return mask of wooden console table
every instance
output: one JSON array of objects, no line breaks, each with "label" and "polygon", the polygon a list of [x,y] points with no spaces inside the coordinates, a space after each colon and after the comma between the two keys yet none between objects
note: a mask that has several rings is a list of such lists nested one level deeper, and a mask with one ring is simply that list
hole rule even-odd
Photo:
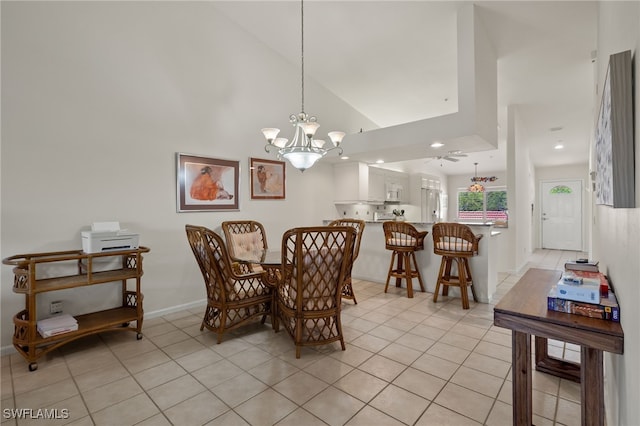
[{"label": "wooden console table", "polygon": [[550,338],[576,344],[581,346],[580,382],[581,386],[581,413],[582,425],[604,425],[603,351],[619,354],[623,354],[624,335],[621,325],[615,322],[547,310],[547,295],[549,290],[561,278],[561,271],[537,269],[529,269],[513,288],[501,299],[494,309],[494,325],[512,330],[513,425],[532,425],[532,415],[531,335],[535,335],[537,349],[544,350],[546,359],[546,339]]}]

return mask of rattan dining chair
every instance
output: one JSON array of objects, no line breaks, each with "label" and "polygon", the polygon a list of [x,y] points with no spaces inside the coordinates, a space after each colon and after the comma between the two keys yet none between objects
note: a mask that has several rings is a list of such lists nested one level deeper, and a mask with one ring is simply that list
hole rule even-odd
[{"label": "rattan dining chair", "polygon": [[267,315],[271,315],[272,289],[263,282],[263,274],[259,272],[238,275],[232,265],[222,237],[206,227],[190,225],[186,225],[185,229],[189,243],[203,276],[207,295],[207,304],[200,330],[205,327],[210,330],[217,333],[217,344],[221,342],[224,332],[239,327],[248,323],[255,317],[262,317],[260,322],[265,323]]},{"label": "rattan dining chair", "polygon": [[[470,309],[467,287],[470,287],[474,301],[477,301],[473,280],[468,259],[478,254],[479,242],[483,235],[476,236],[468,225],[457,223],[435,223],[432,230],[434,253],[442,256],[433,301],[437,302],[440,287],[442,284],[442,296],[448,296],[449,286],[459,287],[463,309]],[[455,261],[458,275],[452,275],[452,266]]]},{"label": "rattan dining chair", "polygon": [[[266,234],[263,225],[259,222],[251,220],[240,220],[238,221],[228,221],[222,222],[221,227],[224,233],[230,256],[233,258],[244,257],[242,258],[253,257],[256,261],[260,259],[262,252],[268,250],[268,246]],[[239,265],[241,272],[260,272],[264,270],[258,262],[254,263],[243,263]]]},{"label": "rattan dining chair", "polygon": [[321,226],[290,229],[283,235],[281,277],[276,290],[277,313],[274,319],[274,327],[277,332],[281,323],[296,345],[296,358],[300,358],[301,348],[305,346],[322,345],[340,341],[342,350],[346,350],[341,323],[341,305],[342,287],[351,266],[356,230],[350,226],[341,227],[335,226]]},{"label": "rattan dining chair", "polygon": [[335,220],[329,223],[329,226],[352,226],[357,231],[353,252],[352,264],[345,282],[342,292],[342,298],[353,300],[354,304],[357,304],[355,293],[352,284],[352,268],[358,256],[363,233],[365,227],[365,223],[363,220],[347,218]]}]

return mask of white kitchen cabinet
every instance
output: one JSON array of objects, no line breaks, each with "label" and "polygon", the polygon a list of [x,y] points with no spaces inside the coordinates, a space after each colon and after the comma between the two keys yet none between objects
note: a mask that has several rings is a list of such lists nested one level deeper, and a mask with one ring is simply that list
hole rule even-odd
[{"label": "white kitchen cabinet", "polygon": [[[422,174],[414,174],[410,176],[409,193],[409,203],[415,205],[421,205],[422,201],[422,188],[440,190],[446,193],[441,182],[441,176]],[[446,180],[445,185],[446,187]]]},{"label": "white kitchen cabinet", "polygon": [[335,195],[334,199],[336,203],[355,203],[359,202],[380,203],[384,202],[385,198],[385,187],[386,171],[382,169],[371,167],[364,163],[353,162],[351,163],[342,163],[334,165],[334,185]]},{"label": "white kitchen cabinet", "polygon": [[368,166],[363,163],[341,163],[334,165],[334,178],[335,202],[343,202],[348,203],[366,201],[368,197]]},{"label": "white kitchen cabinet", "polygon": [[[379,204],[389,200],[401,203],[409,203],[410,197],[409,174],[376,167],[369,167],[366,163],[353,162],[349,163],[334,164],[334,178],[335,202],[344,204],[361,203]],[[389,192],[394,192],[399,198],[390,199]]]},{"label": "white kitchen cabinet", "polygon": [[385,174],[383,169],[373,167],[369,167],[368,197],[370,201],[380,202],[384,202],[385,198]]}]

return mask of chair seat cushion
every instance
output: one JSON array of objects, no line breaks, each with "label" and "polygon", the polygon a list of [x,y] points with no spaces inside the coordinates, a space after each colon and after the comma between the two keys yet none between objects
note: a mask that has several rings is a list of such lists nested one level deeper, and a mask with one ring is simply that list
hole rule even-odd
[{"label": "chair seat cushion", "polygon": [[441,250],[457,252],[469,252],[473,250],[473,243],[463,239],[459,238],[446,238],[444,241],[442,240],[436,243],[436,248]]},{"label": "chair seat cushion", "polygon": [[414,237],[404,236],[406,237],[398,238],[391,238],[386,241],[388,245],[408,247],[417,245],[416,244],[416,240]]}]

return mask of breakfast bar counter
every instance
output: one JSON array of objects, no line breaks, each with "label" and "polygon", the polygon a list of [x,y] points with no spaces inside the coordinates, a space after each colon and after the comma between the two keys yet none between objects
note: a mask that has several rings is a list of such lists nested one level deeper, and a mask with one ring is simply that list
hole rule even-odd
[{"label": "breakfast bar counter", "polygon": [[[490,303],[496,290],[497,282],[497,239],[500,235],[491,224],[465,223],[470,226],[475,235],[484,235],[479,244],[479,253],[470,259],[470,265],[474,280],[474,285],[479,303]],[[352,275],[354,279],[360,279],[380,283],[386,282],[391,255],[390,251],[386,250],[382,221],[367,221],[362,238],[359,256],[353,267]],[[416,255],[422,278],[428,292],[434,292],[440,265],[441,256],[434,254],[431,230],[432,223],[410,222],[419,231],[428,231],[429,233],[425,239],[424,250],[417,251]],[[459,288],[450,288],[450,296],[459,297]],[[420,289],[417,280],[413,280],[414,291],[419,293]]]}]

